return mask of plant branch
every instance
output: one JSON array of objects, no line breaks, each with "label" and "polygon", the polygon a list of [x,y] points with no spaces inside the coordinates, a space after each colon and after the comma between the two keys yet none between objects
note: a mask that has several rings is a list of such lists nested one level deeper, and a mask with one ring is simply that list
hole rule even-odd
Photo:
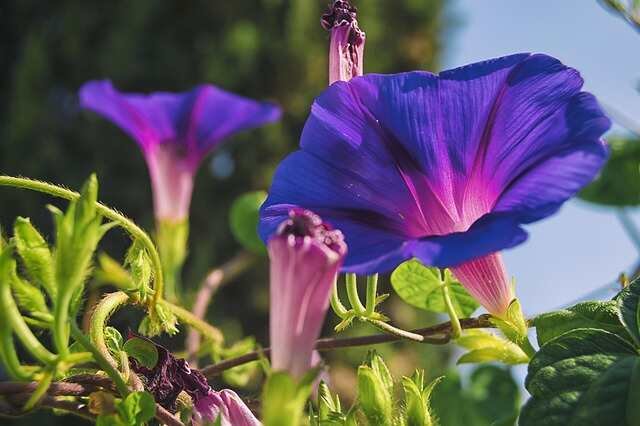
[{"label": "plant branch", "polygon": [[[154,303],[162,299],[164,287],[162,265],[159,254],[153,242],[147,233],[135,224],[132,220],[115,210],[101,203],[97,203],[97,209],[99,213],[108,219],[117,223],[123,228],[132,236],[134,240],[139,240],[145,247],[148,252],[152,262],[154,270]],[[35,191],[48,194],[52,196],[72,201],[77,200],[80,195],[76,192],[57,185],[32,179],[26,178],[7,176],[2,175],[0,178],[0,186],[6,186]]]},{"label": "plant branch", "polygon": [[[317,340],[315,348],[319,351],[327,351],[341,348],[363,346],[394,342],[406,339],[406,337],[395,334],[377,334],[375,335],[347,338],[325,338]],[[213,365],[206,367],[201,370],[206,377],[210,378],[220,374],[226,370],[250,362],[258,360],[261,356],[268,356],[271,350],[267,348],[262,350],[251,352],[235,358],[228,359]],[[442,345],[449,342],[451,338],[452,328],[451,322],[445,322],[437,325],[424,328],[412,330],[411,333],[422,337],[421,343]],[[460,325],[462,329],[490,328],[496,328],[489,320],[489,315],[482,315],[476,318],[460,319]]]},{"label": "plant branch", "polygon": [[[192,314],[197,318],[203,320],[213,295],[216,293],[221,286],[230,281],[249,267],[255,261],[256,256],[248,252],[244,251],[239,253],[220,267],[210,271],[201,285],[196,297],[192,310]],[[191,328],[188,333],[186,341],[187,359],[192,365],[197,366],[197,355],[201,340],[201,335],[195,328]]]}]

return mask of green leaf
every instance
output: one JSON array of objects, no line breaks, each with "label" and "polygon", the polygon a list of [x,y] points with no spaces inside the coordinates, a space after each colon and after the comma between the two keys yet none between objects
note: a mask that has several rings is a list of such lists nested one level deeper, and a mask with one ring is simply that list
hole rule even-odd
[{"label": "green leaf", "polygon": [[106,345],[112,354],[116,354],[123,350],[124,342],[123,338],[120,332],[116,328],[107,325],[104,329],[104,333]]},{"label": "green leaf", "polygon": [[266,199],[267,195],[266,191],[254,191],[242,195],[235,200],[230,211],[230,228],[236,240],[248,250],[257,254],[265,254],[266,252],[264,244],[258,235],[257,230],[259,219],[259,208]]},{"label": "green leaf", "polygon": [[45,298],[40,289],[19,277],[14,269],[11,279],[11,287],[16,300],[16,302],[23,312],[29,313],[35,317],[47,321],[52,321],[52,317],[46,303]]},{"label": "green leaf", "polygon": [[431,407],[441,426],[492,426],[497,423],[505,425],[514,426],[514,422],[508,420],[516,418],[520,402],[520,392],[518,386],[512,376],[510,370],[492,365],[483,365],[476,368],[470,376],[468,386],[463,388],[459,374],[455,370],[448,373],[434,390],[431,399]]},{"label": "green leaf", "polygon": [[[412,259],[401,264],[394,271],[391,276],[391,282],[394,289],[404,301],[420,309],[433,312],[446,313],[447,311],[441,288],[443,284],[441,272],[438,268],[426,267],[416,259]],[[448,285],[453,305],[456,312],[460,317],[468,317],[480,306],[458,281],[452,280]]]},{"label": "green leaf", "polygon": [[617,302],[613,301],[590,301],[581,303],[569,308],[540,315],[534,319],[538,342],[540,346],[568,331],[580,328],[595,328],[609,331],[622,337],[629,338],[618,316],[618,309]]},{"label": "green leaf", "polygon": [[470,351],[459,358],[457,364],[472,363],[478,363],[496,361],[511,365],[528,363],[529,358],[519,346],[501,337],[483,330],[467,330],[463,336],[456,340],[456,343]]},{"label": "green leaf", "polygon": [[149,369],[154,368],[158,361],[158,352],[156,346],[151,342],[145,339],[134,337],[125,342],[123,348],[126,353],[137,360],[142,365]]},{"label": "green leaf", "polygon": [[291,376],[284,372],[275,372],[270,375],[265,384],[263,389],[262,406],[263,426],[299,426],[303,417],[306,402],[311,392],[311,386],[309,383],[297,384]]},{"label": "green leaf", "polygon": [[581,199],[597,204],[615,206],[636,206],[640,204],[640,140],[636,138],[631,139],[619,138],[609,138],[607,142],[610,149],[610,155],[607,163],[596,179],[579,194]]},{"label": "green leaf", "polygon": [[16,219],[14,226],[14,235],[13,239],[18,253],[29,277],[38,285],[45,289],[51,298],[55,300],[57,292],[54,279],[53,262],[53,257],[46,241],[32,224],[28,218],[20,217]]},{"label": "green leaf", "polygon": [[626,328],[626,329],[635,341],[636,345],[640,345],[640,279],[636,279],[620,292],[620,293],[616,298],[619,311],[619,318]]},{"label": "green leaf", "polygon": [[152,395],[147,392],[142,391],[138,392],[133,392],[127,396],[124,400],[119,403],[116,408],[119,415],[127,424],[132,426],[141,425],[150,420],[155,416],[156,408],[155,401]]},{"label": "green leaf", "polygon": [[640,393],[640,377],[638,373],[640,366],[640,358],[637,350],[629,342],[615,334],[600,329],[577,329],[565,333],[543,345],[531,361],[525,385],[532,397],[524,406],[520,418],[520,426],[576,426],[623,425],[634,426],[640,424],[640,414],[637,397]]},{"label": "green leaf", "polygon": [[374,373],[380,380],[383,385],[386,389],[389,394],[392,394],[394,385],[392,376],[385,363],[382,357],[375,351],[371,349],[368,353],[366,362],[372,369]]}]

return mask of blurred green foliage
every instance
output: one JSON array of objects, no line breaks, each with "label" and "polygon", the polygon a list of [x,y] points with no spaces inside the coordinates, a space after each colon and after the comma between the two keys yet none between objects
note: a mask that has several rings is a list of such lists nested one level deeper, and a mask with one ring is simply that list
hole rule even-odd
[{"label": "blurred green foliage", "polygon": [[612,137],[607,139],[610,150],[610,158],[598,177],[580,193],[580,197],[585,200],[597,204],[619,207],[631,207],[640,205],[640,139],[636,138]]},{"label": "blurred green foliage", "polygon": [[[228,213],[233,200],[245,191],[267,189],[277,163],[295,147],[313,98],[327,85],[328,34],[321,29],[318,19],[329,1],[293,0],[222,0],[164,1],[145,0],[108,2],[9,0],[0,3],[0,50],[0,173],[33,177],[78,188],[91,172],[96,171],[101,182],[101,200],[123,211],[147,229],[153,226],[151,194],[145,164],[134,142],[112,124],[94,114],[79,109],[75,92],[88,79],[111,78],[116,86],[125,91],[183,91],[205,81],[249,97],[277,101],[285,111],[282,122],[238,136],[217,153],[217,162],[207,158],[197,179],[192,208],[190,250],[185,271],[184,285],[190,293],[210,267],[230,259],[239,248],[229,229]],[[365,72],[397,72],[417,69],[436,70],[443,36],[451,21],[442,0],[409,0],[397,1],[355,0],[360,12],[360,26],[366,31]],[[265,261],[219,293],[208,318],[226,331],[231,342],[247,332],[255,333],[258,341],[266,344],[267,275]],[[43,205],[51,199],[10,189],[0,190],[0,225],[7,229],[17,215],[31,217],[43,234],[51,236],[52,223]],[[127,247],[127,239],[115,231],[107,237],[102,249],[121,260]],[[367,349],[362,349],[358,358],[336,353],[348,365],[358,365]],[[422,364],[422,356],[403,348],[400,354]],[[46,424],[55,424],[49,413],[42,414],[48,418]],[[27,424],[36,421],[36,416],[24,420]],[[120,328],[131,324],[121,319]],[[76,420],[64,418],[66,425]],[[411,314],[410,318],[425,318]]]}]

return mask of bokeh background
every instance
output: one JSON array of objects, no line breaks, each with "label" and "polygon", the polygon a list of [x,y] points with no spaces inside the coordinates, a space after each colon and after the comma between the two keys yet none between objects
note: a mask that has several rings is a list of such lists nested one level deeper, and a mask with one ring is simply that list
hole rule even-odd
[{"label": "bokeh background", "polygon": [[[249,97],[277,101],[285,111],[282,122],[235,137],[206,161],[197,178],[191,217],[190,255],[184,271],[184,301],[189,305],[199,283],[210,268],[232,258],[240,248],[228,228],[228,212],[234,199],[249,190],[267,189],[277,162],[295,148],[312,100],[326,85],[328,36],[318,24],[327,0],[271,0],[113,1],[109,2],[6,0],[0,3],[0,173],[43,179],[76,188],[95,170],[101,182],[101,200],[129,215],[148,230],[153,226],[151,195],[145,163],[135,144],[122,131],[96,115],[79,109],[76,92],[89,79],[109,78],[125,91],[183,91],[205,81]],[[433,71],[521,51],[538,51],[553,55],[583,72],[587,89],[595,93],[618,122],[614,131],[620,138],[633,140],[640,114],[638,34],[594,1],[574,0],[529,2],[458,0],[357,0],[361,27],[366,31],[365,71],[388,73],[420,69]],[[571,201],[557,216],[530,227],[531,237],[527,243],[506,253],[507,266],[518,281],[518,292],[529,315],[552,309],[589,296],[606,298],[615,291],[617,274],[634,267],[639,255],[629,227],[638,216],[632,206],[640,200],[619,203],[614,193],[612,203],[626,207],[595,207],[582,201]],[[260,344],[267,345],[267,260],[261,259],[248,271],[218,292],[206,318],[224,329],[231,342],[252,334]],[[443,374],[453,357],[448,348],[399,344],[378,347],[397,376],[409,374],[419,365],[432,377]],[[467,424],[464,415],[447,413],[447,404],[477,404],[488,418],[499,415],[483,404],[483,370],[460,381],[454,377],[435,398],[443,426]],[[54,201],[42,196],[0,188],[0,226],[9,230],[16,215],[29,216],[43,232],[51,236],[51,220],[43,205]],[[347,400],[353,397],[355,382],[354,367],[365,357],[367,347],[330,353],[332,387]],[[403,304],[393,296],[383,307],[400,327],[425,326],[438,320]],[[4,424],[82,424],[79,420],[45,413],[14,420],[0,420]],[[505,398],[493,401],[494,411],[520,397],[506,372],[505,377],[491,378]],[[125,236],[111,233],[101,249],[120,258],[128,246]],[[125,312],[114,320],[122,330],[140,318]],[[250,398],[257,395],[258,376],[239,391]],[[162,341],[179,350],[183,335]],[[373,333],[363,325],[347,332],[351,334]],[[324,335],[329,335],[336,320],[330,316]],[[594,200],[611,189],[605,184]],[[515,371],[517,381],[523,371]]]}]

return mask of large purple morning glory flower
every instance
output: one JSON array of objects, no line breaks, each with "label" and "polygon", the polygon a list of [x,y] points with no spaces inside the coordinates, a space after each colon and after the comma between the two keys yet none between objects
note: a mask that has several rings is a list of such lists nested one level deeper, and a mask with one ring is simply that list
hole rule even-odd
[{"label": "large purple morning glory flower", "polygon": [[226,138],[238,132],[260,126],[277,120],[281,114],[280,109],[271,103],[259,102],[230,93],[211,85],[201,85],[186,93],[168,93],[160,92],[147,95],[118,92],[109,80],[88,82],[80,89],[80,102],[83,107],[93,110],[112,121],[130,135],[141,147],[149,168],[153,190],[156,219],[177,222],[187,219],[192,193],[194,176],[203,158]]},{"label": "large purple morning glory flower", "polygon": [[514,294],[500,255],[495,252],[522,243],[528,235],[520,226],[548,217],[596,175],[607,158],[607,149],[600,137],[611,125],[590,93],[581,92],[583,81],[577,71],[543,54],[517,54],[434,74],[426,72],[413,72],[390,75],[367,75],[331,85],[315,101],[301,138],[301,149],[285,159],[276,172],[270,194],[261,211],[260,234],[266,241],[294,205],[311,209],[344,233],[349,250],[342,270],[366,274],[388,271],[413,256],[429,265],[452,268],[457,278],[492,314],[503,315]]}]

